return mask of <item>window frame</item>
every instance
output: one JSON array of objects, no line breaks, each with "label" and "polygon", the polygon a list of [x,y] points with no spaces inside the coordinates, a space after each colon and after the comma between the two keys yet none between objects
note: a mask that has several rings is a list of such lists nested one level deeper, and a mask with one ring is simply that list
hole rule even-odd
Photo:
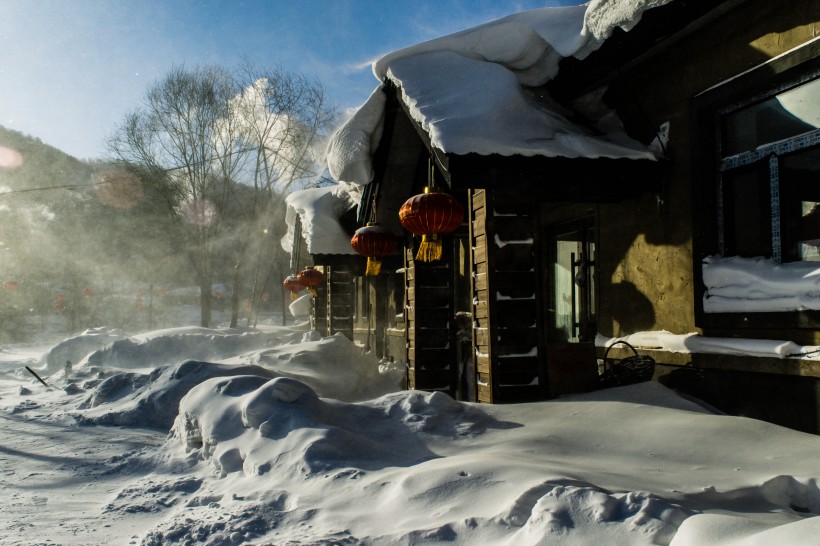
[{"label": "window frame", "polygon": [[723,124],[725,116],[810,81],[820,78],[820,39],[814,39],[767,62],[713,87],[694,97],[690,105],[691,171],[692,175],[693,269],[696,325],[703,328],[727,329],[744,328],[820,328],[820,311],[765,312],[759,313],[705,313],[703,307],[704,286],[702,267],[703,260],[710,255],[724,255],[727,243],[724,223],[725,205],[723,198],[724,173],[763,167],[769,171],[770,192],[774,189],[776,195],[769,197],[772,207],[772,258],[779,262],[781,258],[781,221],[779,168],[783,159],[791,154],[820,146],[820,130],[764,145],[755,150],[723,156],[724,141]]}]

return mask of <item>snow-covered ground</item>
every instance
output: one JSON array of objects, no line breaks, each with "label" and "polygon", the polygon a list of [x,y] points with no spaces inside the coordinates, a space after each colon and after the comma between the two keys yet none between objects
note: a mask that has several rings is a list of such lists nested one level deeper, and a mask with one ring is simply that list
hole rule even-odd
[{"label": "snow-covered ground", "polygon": [[[523,545],[550,544],[795,545],[820,543],[820,438],[749,419],[716,414],[654,382],[537,403],[493,406],[457,402],[445,395],[400,390],[402,371],[385,367],[340,335],[321,339],[307,333],[305,326],[264,327],[254,330],[180,328],[127,337],[99,328],[52,345],[0,346],[0,475],[3,497],[0,513],[0,544],[210,544],[402,544]],[[72,375],[66,379],[63,364],[71,359]],[[26,366],[42,376],[48,386],[39,383]]]}]

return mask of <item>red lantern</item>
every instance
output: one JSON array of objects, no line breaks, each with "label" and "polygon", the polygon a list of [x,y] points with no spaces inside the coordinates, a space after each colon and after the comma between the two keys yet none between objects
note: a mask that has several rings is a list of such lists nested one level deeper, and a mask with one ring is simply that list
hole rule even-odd
[{"label": "red lantern", "polygon": [[305,287],[297,280],[297,276],[291,273],[283,282],[283,286],[291,292],[291,299],[295,300],[298,292],[302,290]]},{"label": "red lantern", "polygon": [[396,239],[392,232],[381,226],[377,223],[368,223],[366,226],[358,229],[351,240],[351,245],[355,252],[359,254],[367,257],[366,276],[376,276],[380,273],[381,265],[381,258],[390,254],[395,250],[396,244]]},{"label": "red lantern", "polygon": [[304,286],[312,295],[316,296],[317,294],[315,287],[321,285],[324,280],[324,275],[319,271],[312,267],[307,267],[306,269],[297,274],[297,281]]},{"label": "red lantern", "polygon": [[422,241],[415,258],[419,261],[428,262],[441,259],[443,246],[439,235],[453,233],[460,225],[464,216],[463,208],[452,196],[429,187],[425,187],[423,194],[416,195],[408,199],[399,210],[399,219],[404,228],[416,235],[422,235]]},{"label": "red lantern", "polygon": [[82,290],[82,295],[87,298],[94,296],[94,294],[93,290],[87,287],[83,289]]},{"label": "red lantern", "polygon": [[15,281],[5,281],[3,285],[3,288],[8,291],[14,291],[18,290],[21,286],[20,284]]}]

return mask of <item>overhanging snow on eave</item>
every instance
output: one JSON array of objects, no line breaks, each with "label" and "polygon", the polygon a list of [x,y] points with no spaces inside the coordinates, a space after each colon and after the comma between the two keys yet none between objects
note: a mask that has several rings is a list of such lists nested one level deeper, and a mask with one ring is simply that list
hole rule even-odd
[{"label": "overhanging snow on eave", "polygon": [[[417,120],[413,119],[407,105],[401,99],[401,90],[392,82],[388,88],[399,106],[394,115],[404,117],[414,129],[418,139],[434,160],[443,179],[452,190],[506,188],[515,189],[558,200],[577,200],[610,201],[640,193],[660,191],[662,173],[669,167],[666,160],[623,158],[550,157],[539,155],[514,155],[448,154],[433,146],[428,134]],[[389,155],[383,164],[389,165],[391,149],[381,150]]]},{"label": "overhanging snow on eave", "polygon": [[544,86],[556,99],[568,101],[609,84],[621,74],[628,72],[633,67],[665,53],[685,38],[721,16],[737,8],[749,0],[677,0],[644,12],[639,23],[627,32],[619,28],[614,29],[613,34],[597,49],[584,58],[568,57],[560,61],[558,75]]}]

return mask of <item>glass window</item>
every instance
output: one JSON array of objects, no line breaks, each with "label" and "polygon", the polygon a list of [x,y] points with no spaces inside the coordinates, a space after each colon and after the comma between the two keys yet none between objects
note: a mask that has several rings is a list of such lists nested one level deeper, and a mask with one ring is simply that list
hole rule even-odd
[{"label": "glass window", "polygon": [[820,79],[816,79],[747,106],[723,112],[723,143],[719,197],[719,246],[722,254],[749,257],[764,256],[778,262],[805,261],[820,261],[820,157]]},{"label": "glass window", "polygon": [[781,93],[762,101],[729,114],[724,119],[725,150],[723,155],[735,155],[743,152],[752,151],[765,144],[775,142],[806,133],[820,127],[820,79],[818,79]]},{"label": "glass window", "polygon": [[738,169],[726,173],[723,178],[723,222],[725,242],[725,254],[747,257],[771,256],[771,215],[768,173],[761,173],[761,169]]},{"label": "glass window", "polygon": [[781,163],[779,176],[782,182],[782,207],[784,248],[783,261],[820,261],[820,147],[794,153],[783,158]]}]

